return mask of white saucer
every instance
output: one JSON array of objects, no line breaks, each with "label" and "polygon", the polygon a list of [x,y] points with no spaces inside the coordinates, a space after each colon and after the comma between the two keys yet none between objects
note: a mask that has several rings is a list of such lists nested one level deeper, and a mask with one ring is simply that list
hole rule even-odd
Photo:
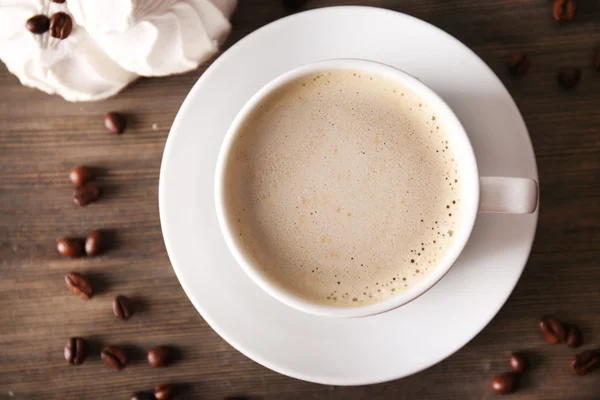
[{"label": "white saucer", "polygon": [[244,38],[225,53],[203,74],[186,99],[174,123],[166,145],[161,171],[159,194],[161,223],[168,253],[181,284],[194,305],[214,330],[239,351],[268,368],[302,380],[335,385],[356,385],[376,383],[404,377],[434,365],[465,345],[493,318],[509,296],[525,266],[534,238],[537,216],[479,215],[471,239],[456,265],[438,285],[417,300],[394,311],[372,317],[349,320],[326,319],[305,314],[287,307],[263,292],[248,278],[229,253],[219,230],[214,204],[213,183],[217,154],[227,128],[242,105],[262,86],[277,76],[295,67],[318,60],[347,57],[369,59],[396,66],[421,79],[445,99],[460,118],[472,141],[481,175],[537,178],[535,159],[526,127],[511,97],[493,72],[471,51],[446,33],[424,22],[400,13],[365,7],[334,7],[301,13],[272,23]]}]

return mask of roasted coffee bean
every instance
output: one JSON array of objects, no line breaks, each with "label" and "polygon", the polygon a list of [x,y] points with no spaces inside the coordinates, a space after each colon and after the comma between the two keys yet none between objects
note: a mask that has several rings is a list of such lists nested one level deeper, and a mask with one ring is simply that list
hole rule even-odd
[{"label": "roasted coffee bean", "polygon": [[558,77],[558,81],[561,86],[565,88],[570,89],[576,86],[579,82],[581,78],[581,69],[576,67],[562,67],[559,71]]},{"label": "roasted coffee bean", "polygon": [[523,373],[527,368],[527,360],[525,356],[521,353],[516,352],[511,354],[510,359],[510,366],[513,371],[519,373]]},{"label": "roasted coffee bean", "polygon": [[83,338],[77,337],[73,337],[68,340],[66,345],[64,349],[64,356],[67,361],[71,364],[76,365],[82,364],[85,359],[87,355],[87,348],[86,343]]},{"label": "roasted coffee bean", "polygon": [[508,61],[507,64],[509,71],[513,76],[519,76],[524,74],[528,70],[530,63],[529,57],[525,53],[521,52],[517,52],[512,55]]},{"label": "roasted coffee bean", "polygon": [[582,336],[581,332],[577,326],[575,325],[568,325],[566,329],[567,334],[566,343],[568,347],[575,348],[581,346],[582,342]]},{"label": "roasted coffee bean", "polygon": [[174,398],[175,396],[175,389],[173,385],[167,384],[163,384],[158,386],[157,386],[154,391],[154,395],[156,400],[170,400]]},{"label": "roasted coffee bean", "polygon": [[77,186],[81,186],[93,179],[93,175],[92,171],[89,167],[85,166],[78,166],[73,168],[69,174],[69,178],[72,183]]},{"label": "roasted coffee bean", "polygon": [[595,50],[594,56],[593,65],[595,68],[600,70],[600,45],[598,45]]},{"label": "roasted coffee bean", "polygon": [[120,296],[115,297],[113,301],[113,311],[115,316],[122,319],[128,319],[133,313],[133,307],[132,303],[128,297],[122,295],[118,295]]},{"label": "roasted coffee bean", "polygon": [[169,363],[170,353],[168,348],[164,346],[158,346],[149,350],[147,354],[147,359],[149,364],[153,367],[164,367]]},{"label": "roasted coffee bean", "polygon": [[101,230],[95,230],[90,233],[86,239],[85,244],[85,253],[89,256],[93,256],[97,255],[103,251],[104,243],[104,236]]},{"label": "roasted coffee bean", "polygon": [[67,286],[72,293],[76,295],[85,300],[88,300],[92,297],[93,291],[91,284],[84,278],[79,274],[75,272],[70,272],[65,275],[65,281]]},{"label": "roasted coffee bean", "polygon": [[584,375],[590,372],[600,361],[600,356],[597,350],[586,350],[576,355],[571,362],[571,369],[575,374],[580,375]]},{"label": "roasted coffee bean", "polygon": [[133,394],[130,400],[154,400],[154,398],[152,394],[145,392],[137,392]]},{"label": "roasted coffee bean", "polygon": [[547,342],[551,344],[555,344],[566,340],[566,332],[564,327],[560,320],[552,316],[544,316],[539,324],[540,329],[545,338]]},{"label": "roasted coffee bean", "polygon": [[126,127],[126,119],[123,115],[116,112],[110,112],[105,115],[105,125],[108,130],[116,134],[120,134],[123,133]]},{"label": "roasted coffee bean", "polygon": [[84,186],[79,186],[74,189],[73,196],[73,201],[79,206],[85,206],[91,203],[96,201],[100,196],[101,192],[100,188],[94,185],[86,185]]},{"label": "roasted coffee bean", "polygon": [[80,257],[83,253],[82,249],[81,240],[74,238],[64,237],[60,237],[57,242],[57,250],[59,254],[65,257],[73,258]]},{"label": "roasted coffee bean", "polygon": [[517,375],[511,372],[507,372],[496,376],[493,378],[491,386],[494,391],[499,394],[507,394],[511,393],[517,389],[518,383],[518,379]]},{"label": "roasted coffee bean", "polygon": [[101,353],[101,357],[107,366],[113,369],[119,370],[123,369],[127,365],[128,361],[123,349],[117,346],[108,346],[103,349]]},{"label": "roasted coffee bean", "polygon": [[70,34],[72,30],[73,25],[71,17],[67,14],[63,12],[57,12],[50,17],[50,23],[49,30],[52,37],[62,40],[66,39]]},{"label": "roasted coffee bean", "polygon": [[563,22],[570,21],[574,18],[576,10],[576,4],[575,0],[555,0],[553,7],[553,16],[556,21]]},{"label": "roasted coffee bean", "polygon": [[26,27],[31,33],[38,34],[42,34],[48,31],[50,26],[50,20],[47,16],[43,15],[36,15],[26,20]]}]

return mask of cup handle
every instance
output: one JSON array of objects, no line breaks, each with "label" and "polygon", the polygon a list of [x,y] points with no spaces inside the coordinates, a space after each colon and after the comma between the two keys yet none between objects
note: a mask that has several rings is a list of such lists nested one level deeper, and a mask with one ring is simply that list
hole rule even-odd
[{"label": "cup handle", "polygon": [[535,180],[526,178],[500,177],[480,177],[480,197],[479,212],[486,213],[532,214],[536,209],[538,201],[538,184]]}]

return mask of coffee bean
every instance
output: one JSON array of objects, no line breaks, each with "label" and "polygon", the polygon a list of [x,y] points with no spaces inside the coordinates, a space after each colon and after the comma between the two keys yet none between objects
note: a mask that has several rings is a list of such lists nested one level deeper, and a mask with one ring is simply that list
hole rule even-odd
[{"label": "coffee bean", "polygon": [[517,389],[518,383],[518,379],[517,375],[511,372],[507,372],[501,374],[494,377],[492,381],[492,388],[496,393],[501,394],[507,394],[511,393]]},{"label": "coffee bean", "polygon": [[68,340],[66,345],[64,349],[64,355],[69,364],[77,365],[82,364],[85,359],[87,355],[87,348],[86,343],[83,338],[77,337],[73,337]]},{"label": "coffee bean", "polygon": [[66,39],[70,34],[72,30],[73,25],[71,17],[67,14],[63,12],[57,12],[50,17],[50,27],[49,25],[50,35],[53,37],[62,40]]},{"label": "coffee bean", "polygon": [[510,359],[510,366],[513,371],[519,373],[523,373],[527,368],[527,360],[525,356],[521,353],[516,352],[511,354]]},{"label": "coffee bean", "polygon": [[126,127],[126,119],[123,115],[116,112],[110,112],[105,115],[105,125],[108,130],[116,134],[120,134],[123,133]]},{"label": "coffee bean", "polygon": [[82,249],[81,240],[74,238],[64,237],[60,237],[57,242],[57,250],[59,254],[65,257],[72,258],[80,257],[83,253]]},{"label": "coffee bean", "polygon": [[528,70],[530,63],[529,57],[525,53],[521,52],[517,52],[512,55],[508,61],[507,64],[509,71],[513,76],[520,76],[524,74]]},{"label": "coffee bean", "polygon": [[570,21],[574,18],[576,10],[576,4],[575,0],[555,0],[553,7],[553,16],[556,21],[563,22]]},{"label": "coffee bean", "polygon": [[120,296],[115,297],[113,301],[113,309],[114,315],[120,318],[125,320],[129,318],[133,313],[133,306],[129,298],[122,295],[118,295]]},{"label": "coffee bean", "polygon": [[76,295],[85,300],[88,300],[92,297],[93,291],[91,284],[84,278],[79,274],[75,272],[70,272],[65,275],[65,281],[67,286],[72,293]]},{"label": "coffee bean", "polygon": [[600,356],[596,350],[586,350],[576,355],[571,362],[571,369],[575,374],[580,375],[584,375],[590,372],[600,361]]},{"label": "coffee bean", "polygon": [[562,67],[559,71],[558,77],[558,81],[561,86],[567,89],[570,89],[576,86],[579,82],[581,78],[581,72],[580,68],[574,67]]},{"label": "coffee bean", "polygon": [[102,350],[101,355],[102,359],[108,367],[118,370],[124,369],[128,361],[123,349],[117,346],[107,346]]},{"label": "coffee bean", "polygon": [[566,327],[567,336],[566,343],[568,347],[575,348],[581,346],[582,342],[582,336],[581,332],[577,326],[575,325],[570,325]]},{"label": "coffee bean", "polygon": [[596,69],[600,70],[600,45],[598,45],[595,50],[593,65]]},{"label": "coffee bean", "polygon": [[130,400],[154,400],[153,395],[149,393],[145,392],[137,392],[133,394]]},{"label": "coffee bean", "polygon": [[69,175],[69,178],[72,183],[77,186],[81,186],[93,179],[93,175],[92,171],[89,167],[81,165],[76,167],[72,169]]},{"label": "coffee bean", "polygon": [[26,20],[26,27],[31,33],[36,34],[42,34],[48,31],[50,26],[50,20],[47,16],[43,15],[36,15]]},{"label": "coffee bean", "polygon": [[154,395],[156,400],[170,400],[174,398],[175,396],[175,389],[172,385],[168,384],[160,384],[162,385],[157,386],[154,391]]},{"label": "coffee bean", "polygon": [[94,185],[86,185],[84,186],[79,186],[74,189],[73,196],[73,201],[79,206],[85,206],[91,203],[96,201],[100,196],[101,192],[100,188]]},{"label": "coffee bean", "polygon": [[557,343],[562,342],[566,339],[566,332],[562,323],[556,318],[552,316],[546,316],[542,318],[539,324],[540,329],[545,338],[548,343],[553,344]]},{"label": "coffee bean", "polygon": [[85,244],[85,251],[88,256],[93,256],[97,255],[102,252],[104,245],[104,236],[101,230],[95,230],[90,233],[86,239]]},{"label": "coffee bean", "polygon": [[163,367],[167,365],[169,361],[170,356],[168,347],[162,346],[158,346],[149,350],[147,354],[147,359],[149,364],[153,367]]}]

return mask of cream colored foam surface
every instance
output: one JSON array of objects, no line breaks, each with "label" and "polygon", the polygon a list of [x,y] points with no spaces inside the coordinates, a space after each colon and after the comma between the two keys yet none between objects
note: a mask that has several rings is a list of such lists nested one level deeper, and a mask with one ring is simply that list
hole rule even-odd
[{"label": "cream colored foam surface", "polygon": [[417,283],[433,269],[453,242],[453,235],[459,228],[461,197],[459,172],[453,157],[452,144],[435,111],[417,95],[387,79],[357,71],[329,71],[299,79],[269,95],[249,116],[235,140],[226,170],[227,184],[225,191],[227,217],[234,227],[239,243],[265,274],[282,287],[304,298],[321,303],[345,306],[366,305],[390,298]]}]

